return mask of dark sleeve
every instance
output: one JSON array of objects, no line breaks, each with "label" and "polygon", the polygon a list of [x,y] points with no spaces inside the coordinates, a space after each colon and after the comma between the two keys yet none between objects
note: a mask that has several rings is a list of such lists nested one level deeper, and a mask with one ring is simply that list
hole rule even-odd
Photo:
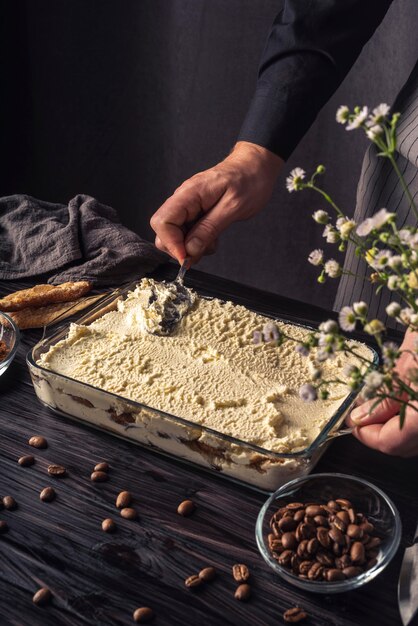
[{"label": "dark sleeve", "polygon": [[247,141],[266,147],[286,160],[314,121],[319,111],[336,90],[354,63],[363,48],[382,20],[390,5],[392,0],[285,0],[284,7],[275,20],[262,55],[256,91],[238,138],[239,141]]}]

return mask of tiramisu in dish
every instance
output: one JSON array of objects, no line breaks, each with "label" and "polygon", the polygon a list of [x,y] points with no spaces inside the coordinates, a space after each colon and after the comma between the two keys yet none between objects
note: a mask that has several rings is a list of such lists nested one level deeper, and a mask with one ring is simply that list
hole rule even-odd
[{"label": "tiramisu in dish", "polygon": [[[36,391],[41,401],[59,410],[158,449],[220,471],[227,475],[268,490],[276,488],[281,482],[308,470],[313,457],[303,458],[303,451],[311,445],[339,410],[348,395],[346,385],[332,386],[329,399],[306,403],[299,397],[298,388],[312,377],[312,357],[303,357],[295,351],[295,342],[289,341],[278,347],[274,341],[253,343],[253,331],[261,330],[270,319],[231,302],[203,298],[192,292],[192,307],[167,336],[155,335],[149,331],[159,314],[154,304],[159,283],[144,278],[124,299],[115,300],[113,308],[88,324],[72,324],[61,340],[41,343],[33,350],[36,363],[30,364]],[[277,321],[277,327],[301,342],[308,331],[302,327]],[[325,372],[334,378],[348,361],[343,356],[324,363]],[[357,343],[357,350],[371,358],[370,349]]]}]

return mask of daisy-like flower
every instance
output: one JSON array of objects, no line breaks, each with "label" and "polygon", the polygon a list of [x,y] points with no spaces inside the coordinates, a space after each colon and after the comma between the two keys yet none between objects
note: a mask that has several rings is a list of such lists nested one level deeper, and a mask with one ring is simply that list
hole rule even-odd
[{"label": "daisy-like flower", "polygon": [[386,312],[389,317],[395,317],[395,318],[399,316],[401,310],[401,306],[396,302],[390,302],[386,307]]},{"label": "daisy-like flower", "polygon": [[307,402],[311,402],[317,399],[317,392],[314,386],[308,383],[303,384],[299,389],[299,396],[303,401]]},{"label": "daisy-like flower", "polygon": [[371,126],[366,132],[367,137],[372,141],[373,141],[382,134],[384,129],[381,125],[377,124]]},{"label": "daisy-like flower", "polygon": [[310,253],[308,258],[308,262],[315,266],[317,266],[323,263],[324,255],[323,250],[319,249],[315,249]]},{"label": "daisy-like flower", "polygon": [[350,332],[354,331],[356,324],[356,317],[354,312],[352,308],[348,306],[344,306],[341,310],[339,314],[339,323],[343,331]]},{"label": "daisy-like flower", "polygon": [[295,351],[299,354],[304,357],[307,357],[309,354],[309,348],[305,345],[300,343],[295,346]]},{"label": "daisy-like flower", "polygon": [[384,226],[388,221],[396,217],[394,213],[389,213],[384,207],[371,217],[367,218],[362,222],[358,226],[356,230],[357,234],[362,237],[368,235],[374,230],[378,230]]},{"label": "daisy-like flower", "polygon": [[326,211],[322,210],[318,210],[314,212],[313,216],[312,216],[315,222],[319,224],[327,224],[329,220],[329,215]]},{"label": "daisy-like flower", "polygon": [[408,245],[412,235],[411,234],[410,230],[405,228],[398,231],[399,240],[400,240],[402,244]]},{"label": "daisy-like flower", "polygon": [[418,270],[413,270],[408,274],[407,279],[407,283],[410,288],[416,290],[418,289]]},{"label": "daisy-like flower", "polygon": [[376,108],[374,108],[369,118],[369,123],[371,127],[374,125],[379,124],[384,121],[390,110],[390,106],[384,103],[380,103]]},{"label": "daisy-like flower", "polygon": [[375,254],[372,260],[369,261],[370,266],[377,270],[384,269],[388,264],[388,262],[392,255],[392,252],[389,250],[381,250]]},{"label": "daisy-like flower", "polygon": [[377,389],[383,384],[384,380],[384,376],[381,372],[373,371],[372,371],[365,376],[364,381],[367,387]]},{"label": "daisy-like flower", "polygon": [[348,121],[350,112],[349,107],[345,105],[341,105],[337,110],[336,115],[336,119],[337,123],[344,124]]},{"label": "daisy-like flower", "polygon": [[337,322],[331,319],[330,319],[323,322],[319,325],[319,330],[323,333],[330,335],[334,334],[334,333],[338,332],[338,326]]},{"label": "daisy-like flower", "polygon": [[377,335],[385,331],[385,327],[381,321],[377,319],[374,319],[364,326],[364,331],[367,333],[371,335]]},{"label": "daisy-like flower", "polygon": [[366,119],[368,117],[369,111],[367,106],[364,106],[355,116],[351,121],[348,125],[347,123],[346,130],[348,131],[359,128],[363,123]]},{"label": "daisy-like flower", "polygon": [[385,342],[382,347],[382,355],[384,364],[388,367],[393,367],[394,363],[399,356],[399,347],[396,343],[392,342]]},{"label": "daisy-like flower", "polygon": [[340,265],[337,261],[333,259],[329,259],[325,264],[324,266],[324,270],[327,275],[331,278],[337,278],[341,276],[342,270],[341,266]]},{"label": "daisy-like flower", "polygon": [[398,290],[401,284],[401,281],[399,277],[395,275],[391,275],[388,279],[387,284],[387,288],[392,291]]},{"label": "daisy-like flower", "polygon": [[356,314],[360,316],[364,316],[366,315],[368,311],[368,307],[367,303],[363,301],[358,301],[360,302],[354,302],[352,306],[353,309]]},{"label": "daisy-like flower", "polygon": [[401,256],[397,255],[395,255],[388,259],[388,261],[387,265],[392,269],[396,271],[401,269],[402,267],[402,260]]},{"label": "daisy-like flower", "polygon": [[412,249],[417,250],[418,248],[418,233],[414,233],[416,234],[411,234],[409,241],[409,244]]},{"label": "daisy-like flower", "polygon": [[299,191],[301,188],[301,184],[307,173],[301,168],[297,167],[290,172],[290,175],[286,179],[286,185],[287,189],[290,193],[294,191]]},{"label": "daisy-like flower", "polygon": [[356,226],[356,222],[352,220],[346,220],[341,226],[339,230],[340,230],[340,234],[342,239],[347,240],[352,232]]},{"label": "daisy-like flower", "polygon": [[279,340],[280,336],[280,334],[276,324],[272,323],[273,322],[269,322],[264,325],[262,332],[263,336],[265,342],[274,342]]},{"label": "daisy-like flower", "polygon": [[334,244],[339,242],[340,236],[339,234],[331,224],[327,224],[324,229],[322,236],[327,239],[326,240],[328,244],[329,243]]},{"label": "daisy-like flower", "polygon": [[411,324],[412,316],[413,316],[415,312],[414,311],[411,307],[406,307],[402,309],[401,310],[398,317],[399,317],[402,323],[407,326]]},{"label": "daisy-like flower", "polygon": [[350,377],[355,374],[358,374],[358,367],[352,364],[346,364],[343,369],[343,375],[347,377]]},{"label": "daisy-like flower", "polygon": [[314,364],[315,363],[309,362],[308,365],[309,372],[311,377],[311,380],[318,380],[321,376],[323,371]]}]

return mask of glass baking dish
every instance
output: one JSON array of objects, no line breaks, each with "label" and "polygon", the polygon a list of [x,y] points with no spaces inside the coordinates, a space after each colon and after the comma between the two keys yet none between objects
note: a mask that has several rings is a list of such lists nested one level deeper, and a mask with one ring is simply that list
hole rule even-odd
[{"label": "glass baking dish", "polygon": [[[27,355],[27,362],[36,394],[39,400],[57,413],[73,418],[161,453],[184,461],[264,492],[270,492],[292,479],[308,474],[316,464],[344,420],[356,397],[355,393],[349,393],[337,410],[326,423],[314,441],[305,449],[291,453],[278,453],[238,439],[204,426],[52,371],[44,368],[37,363],[39,357],[68,335],[70,321],[66,323],[39,341]],[[88,312],[70,319],[80,325],[88,325],[109,311],[116,309],[118,301],[124,298],[137,285],[133,283],[106,296]],[[251,307],[246,301],[246,307],[258,314],[311,330],[309,326],[276,316],[259,309],[255,303]],[[376,352],[369,348],[374,361],[378,359]],[[237,299],[228,295],[228,300],[238,304]],[[202,290],[198,290],[200,296],[207,297]],[[215,296],[225,299],[225,294]]]}]

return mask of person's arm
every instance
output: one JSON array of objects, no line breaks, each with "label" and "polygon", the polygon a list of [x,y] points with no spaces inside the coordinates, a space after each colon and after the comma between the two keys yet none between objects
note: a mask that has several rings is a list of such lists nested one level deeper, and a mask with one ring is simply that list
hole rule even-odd
[{"label": "person's arm", "polygon": [[260,211],[269,200],[282,165],[312,123],[323,105],[335,91],[356,59],[362,48],[379,24],[392,0],[286,0],[283,9],[275,21],[262,58],[256,92],[236,144],[231,153],[221,163],[188,179],[164,203],[151,218],[151,225],[156,234],[156,246],[182,262],[187,255],[196,263],[203,255],[213,251],[220,233],[236,221],[247,219]]}]

